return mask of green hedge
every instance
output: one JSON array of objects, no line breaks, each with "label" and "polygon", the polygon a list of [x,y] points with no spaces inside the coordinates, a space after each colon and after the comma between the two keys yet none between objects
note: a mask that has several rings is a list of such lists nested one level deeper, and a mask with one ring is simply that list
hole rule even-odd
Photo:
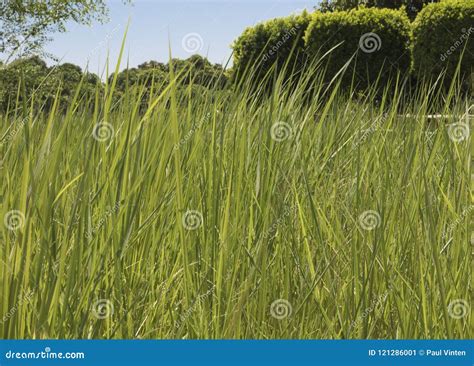
[{"label": "green hedge", "polygon": [[414,37],[413,50],[415,73],[436,78],[443,70],[447,71],[447,83],[454,73],[459,62],[462,52],[464,51],[461,67],[462,77],[466,78],[472,71],[474,63],[474,0],[462,0],[431,4],[425,7],[418,15],[413,25],[413,33]]},{"label": "green hedge", "polygon": [[327,57],[326,68],[326,75],[329,81],[348,61],[355,54],[355,58],[346,72],[344,80],[348,83],[352,82],[353,74],[358,88],[363,88],[374,82],[380,74],[382,84],[396,71],[406,72],[410,70],[411,64],[410,46],[411,38],[410,22],[404,10],[379,9],[375,8],[362,8],[345,12],[324,13],[318,12],[314,13],[305,36],[307,53],[311,59],[318,58],[339,44]]},{"label": "green hedge", "polygon": [[277,68],[281,69],[284,64],[288,61],[290,71],[294,67],[299,68],[303,65],[305,60],[304,49],[304,37],[305,31],[309,23],[310,15],[306,12],[301,13],[303,14],[280,18],[271,20],[246,29],[240,37],[233,43],[234,59],[234,77],[238,79],[247,72],[254,72],[253,77],[259,79],[263,78],[264,76],[275,63]]}]

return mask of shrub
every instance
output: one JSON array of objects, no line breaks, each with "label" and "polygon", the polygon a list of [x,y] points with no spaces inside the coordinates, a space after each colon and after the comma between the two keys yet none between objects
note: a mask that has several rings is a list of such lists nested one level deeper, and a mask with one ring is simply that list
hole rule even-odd
[{"label": "shrub", "polygon": [[428,5],[420,12],[413,25],[413,32],[414,38],[413,51],[414,63],[416,75],[422,75],[435,78],[445,69],[448,81],[452,77],[460,60],[460,55],[464,52],[461,64],[461,76],[464,78],[471,74],[474,63],[474,0],[463,0],[461,1],[450,1]]},{"label": "shrub", "polygon": [[426,4],[441,1],[439,0],[354,0],[322,0],[318,7],[320,10],[325,12],[332,11],[349,10],[360,6],[395,9],[404,8],[411,20],[415,18],[417,14]]},{"label": "shrub", "polygon": [[247,28],[239,38],[232,45],[234,53],[234,79],[240,80],[244,73],[252,71],[254,79],[261,80],[273,65],[280,71],[287,61],[289,73],[293,68],[297,69],[301,69],[305,61],[304,44],[304,34],[309,22],[309,15],[306,11],[299,15],[295,15],[284,18],[279,18]]},{"label": "shrub", "polygon": [[406,14],[403,10],[368,8],[363,8],[346,12],[323,13],[319,12],[314,13],[305,35],[306,47],[309,57],[313,60],[323,55],[339,44],[327,57],[326,77],[330,80],[355,54],[355,58],[352,62],[343,79],[347,83],[351,83],[353,74],[358,87],[364,88],[375,81],[380,73],[382,82],[387,82],[389,77],[397,71],[408,72],[411,66],[410,43],[410,22]]}]

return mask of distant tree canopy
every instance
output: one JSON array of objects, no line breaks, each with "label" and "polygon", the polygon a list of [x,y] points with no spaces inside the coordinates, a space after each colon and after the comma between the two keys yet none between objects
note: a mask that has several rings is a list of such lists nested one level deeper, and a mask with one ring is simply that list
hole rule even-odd
[{"label": "distant tree canopy", "polygon": [[[49,67],[38,55],[26,58],[18,59],[0,68],[0,112],[11,110],[17,106],[17,99],[20,106],[24,103],[29,104],[33,98],[36,106],[47,109],[51,107],[56,95],[59,90],[59,107],[67,107],[82,80],[80,96],[84,98],[94,98],[97,89],[101,94],[103,90],[103,84],[99,77],[93,73],[83,72],[79,66],[69,63]],[[205,89],[221,90],[226,85],[227,77],[222,66],[218,64],[211,64],[207,59],[196,54],[185,60],[173,59],[172,62],[175,73],[180,79],[179,86],[184,87],[191,86],[193,93],[200,94]],[[129,90],[139,88],[142,95],[143,104],[147,102],[151,92],[157,93],[163,90],[169,82],[170,68],[169,64],[153,61],[149,61],[142,64],[137,67],[124,70],[117,75],[117,82],[114,97],[119,98]],[[110,83],[113,79],[113,73],[109,78]]]},{"label": "distant tree canopy", "polygon": [[65,31],[67,22],[74,22],[89,25],[94,21],[104,22],[107,18],[107,11],[106,0],[67,0],[1,0],[0,5],[0,53],[4,55],[4,64],[15,58],[24,57],[34,54],[42,54],[42,47],[50,38],[51,34]]},{"label": "distant tree canopy", "polygon": [[95,74],[83,73],[80,67],[69,63],[50,67],[38,56],[33,56],[28,58],[15,60],[6,67],[0,69],[0,111],[10,110],[16,107],[16,100],[20,101],[20,105],[24,103],[28,105],[33,100],[38,107],[45,108],[49,108],[52,104],[59,91],[59,105],[64,107],[74,94],[81,80],[83,79],[83,84],[81,90],[82,95],[92,97],[97,87],[101,88],[101,83],[99,78]]},{"label": "distant tree canopy", "polygon": [[324,12],[341,11],[353,9],[360,6],[395,9],[398,9],[405,5],[408,16],[413,20],[424,5],[441,1],[439,0],[322,0],[321,4],[315,8]]},{"label": "distant tree canopy", "polygon": [[[221,87],[225,81],[224,71],[222,66],[218,64],[212,64],[205,58],[199,55],[194,55],[185,60],[177,59],[172,59],[172,64],[174,68],[175,74],[181,74],[184,85],[193,84],[205,86]],[[142,84],[146,82],[149,86],[154,80],[155,84],[167,80],[170,72],[170,65],[155,61],[149,61],[141,64],[136,68],[127,69],[119,73],[117,79],[117,86],[119,90],[125,90],[126,84],[132,85],[138,82]],[[112,81],[113,74],[108,78]]]},{"label": "distant tree canopy", "polygon": [[[179,84],[181,87],[191,85],[195,91],[203,88],[222,89],[227,81],[227,76],[222,66],[218,64],[212,64],[205,58],[199,55],[194,55],[185,60],[172,59],[172,63],[175,76],[179,76],[180,80]],[[117,94],[121,95],[129,88],[137,86],[141,88],[145,86],[143,97],[144,101],[148,100],[152,86],[155,92],[160,92],[169,83],[170,65],[155,61],[150,61],[139,65],[138,67],[127,69],[119,73],[117,77]],[[113,78],[113,74],[109,78],[110,83]]]}]

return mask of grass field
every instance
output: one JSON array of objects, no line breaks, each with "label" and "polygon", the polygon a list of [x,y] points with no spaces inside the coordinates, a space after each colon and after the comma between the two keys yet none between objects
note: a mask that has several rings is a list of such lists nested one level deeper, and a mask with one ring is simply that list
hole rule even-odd
[{"label": "grass field", "polygon": [[[139,89],[129,90],[118,103],[112,99],[114,84],[108,85],[104,96],[88,101],[77,98],[64,113],[56,109],[46,113],[24,107],[1,117],[0,226],[0,336],[8,338],[472,338],[470,299],[471,268],[470,223],[472,206],[470,165],[469,102],[453,88],[442,98],[426,86],[407,101],[397,84],[387,87],[395,96],[353,95],[337,86],[329,88],[316,80],[310,101],[307,93],[309,78],[287,87],[277,80],[270,95],[254,96],[248,84],[219,95],[210,91],[196,98],[179,89],[179,76],[162,91],[153,93],[144,111],[139,109]],[[434,111],[445,116],[434,120],[426,117]]]}]

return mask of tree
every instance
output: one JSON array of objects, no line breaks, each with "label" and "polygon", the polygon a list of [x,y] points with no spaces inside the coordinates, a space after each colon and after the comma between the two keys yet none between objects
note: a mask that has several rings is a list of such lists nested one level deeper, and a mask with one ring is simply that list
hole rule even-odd
[{"label": "tree", "polygon": [[[198,85],[205,87],[221,89],[225,86],[226,78],[222,66],[218,64],[212,64],[205,58],[199,55],[193,55],[186,60],[172,59],[172,62],[175,74],[181,74],[180,86],[191,84]],[[127,86],[144,86],[151,87],[153,82],[155,88],[159,85],[164,86],[169,80],[169,75],[170,69],[169,64],[165,64],[157,61],[149,61],[141,64],[136,68],[127,69],[119,73],[117,77],[117,90],[124,92]],[[109,76],[109,82],[113,81],[113,74]]]},{"label": "tree", "polygon": [[398,9],[405,5],[408,16],[413,20],[424,5],[431,3],[439,2],[441,0],[322,0],[321,4],[316,8],[324,12],[341,11],[349,10],[360,6],[384,8]]},{"label": "tree", "polygon": [[[16,59],[5,67],[0,70],[0,113],[4,113],[8,109],[10,110],[25,103],[29,107],[32,100],[35,102],[35,108],[41,108],[48,110],[52,105],[56,97],[59,89],[59,107],[63,109],[68,107],[82,79],[80,96],[88,98],[93,97],[97,88],[101,89],[102,85],[100,79],[94,74],[82,71],[80,67],[69,63],[48,67],[45,61],[38,56],[31,56],[33,57]],[[16,104],[17,98],[20,103]]]},{"label": "tree", "polygon": [[13,59],[38,54],[43,55],[42,46],[49,40],[52,33],[65,31],[67,22],[73,21],[82,24],[89,25],[94,21],[104,22],[107,18],[107,11],[106,0],[40,0],[1,0],[0,5],[0,53],[4,55],[6,64]]}]

